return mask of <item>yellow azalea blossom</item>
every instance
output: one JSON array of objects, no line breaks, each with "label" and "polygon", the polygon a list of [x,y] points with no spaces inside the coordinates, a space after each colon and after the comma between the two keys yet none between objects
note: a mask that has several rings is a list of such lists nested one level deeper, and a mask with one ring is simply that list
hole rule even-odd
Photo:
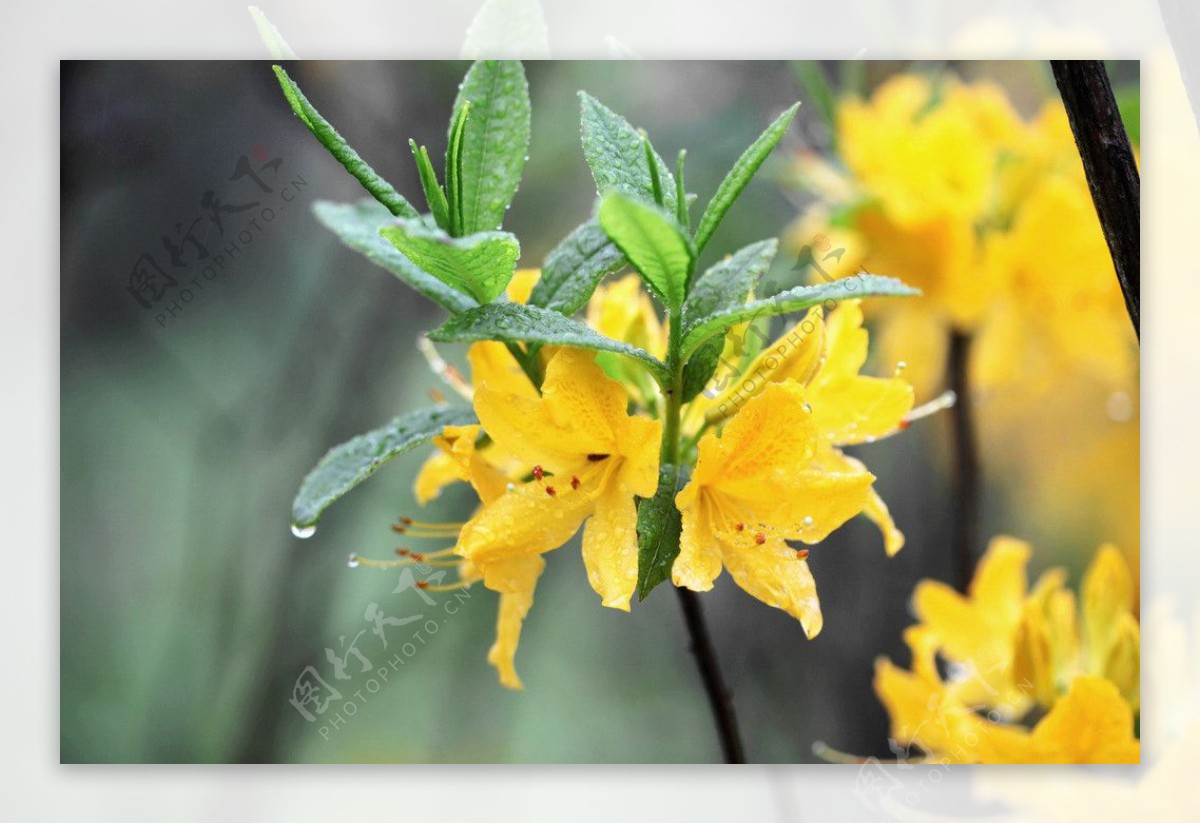
[{"label": "yellow azalea blossom", "polygon": [[[1073,593],[1063,587],[1067,576],[1062,569],[1049,569],[1028,592],[1025,571],[1031,548],[1013,538],[995,538],[972,580],[968,598],[937,582],[923,581],[914,592],[914,604],[920,623],[904,633],[913,656],[912,670],[903,670],[882,657],[876,664],[875,690],[890,715],[892,736],[902,745],[916,745],[931,759],[987,763],[1130,763],[1138,760],[1141,747],[1134,734],[1134,717],[1139,705],[1140,626],[1134,614],[1132,577],[1118,549],[1102,546],[1086,573],[1081,589],[1082,609],[1077,609]],[[1030,729],[1018,722],[1034,709],[1045,715]],[[944,678],[936,665],[939,656],[948,665]]]},{"label": "yellow azalea blossom", "polygon": [[682,517],[681,551],[672,568],[673,583],[697,591],[709,590],[724,567],[744,590],[765,603],[783,609],[799,620],[810,639],[820,631],[822,620],[815,584],[805,557],[808,552],[794,550],[785,542],[792,538],[815,544],[865,507],[874,476],[860,467],[830,470],[815,462],[822,450],[821,436],[810,412],[805,411],[804,391],[797,382],[771,383],[752,398],[724,428],[721,436],[709,432],[700,440],[693,477],[675,498]]},{"label": "yellow azalea blossom", "polygon": [[1011,725],[1001,724],[986,724],[981,750],[983,763],[1060,764],[1127,764],[1140,762],[1140,743],[1134,736],[1134,712],[1110,681],[1100,677],[1083,675],[1073,679],[1066,695],[1029,731]]},{"label": "yellow azalea blossom", "polygon": [[[523,686],[515,670],[514,660],[524,619],[532,605],[537,581],[544,568],[544,560],[537,555],[496,562],[488,569],[493,581],[503,581],[498,614],[496,639],[488,654],[488,661],[497,669],[502,686],[520,690]],[[476,491],[484,507],[505,495],[510,477],[486,459],[476,447],[480,431],[479,425],[446,427],[442,435],[435,438],[434,443],[456,473],[453,480],[469,481]],[[462,584],[467,585],[482,579],[484,574],[468,559],[460,562],[458,571]]]},{"label": "yellow azalea blossom", "polygon": [[956,686],[944,683],[938,672],[937,662],[938,638],[930,628],[919,625],[906,629],[904,637],[912,653],[912,671],[902,669],[886,659],[877,660],[874,687],[891,720],[890,730],[893,741],[910,754],[913,747],[919,748],[921,754],[912,753],[917,759],[924,757],[949,763],[974,763],[980,760],[980,750],[987,719],[958,697]]},{"label": "yellow azalea blossom", "polygon": [[1053,569],[1044,576],[1046,583],[1025,605],[1017,640],[1015,669],[1018,677],[1030,681],[1042,706],[1053,706],[1077,674],[1083,673],[1102,677],[1112,683],[1124,701],[1136,712],[1140,704],[1140,624],[1133,610],[1133,578],[1123,556],[1113,545],[1105,545],[1100,548],[1084,576],[1081,591],[1081,608],[1077,610],[1074,595],[1063,587],[1065,575]]},{"label": "yellow azalea blossom", "polygon": [[[624,342],[648,352],[661,360],[665,357],[668,345],[666,321],[660,321],[649,296],[642,286],[641,276],[629,274],[597,287],[586,308],[586,322],[593,329],[606,337]],[[597,361],[609,376],[623,384],[634,402],[643,409],[656,409],[660,395],[658,386],[642,367],[621,356],[608,352],[602,352],[597,354]]]},{"label": "yellow azalea blossom", "polygon": [[605,375],[591,352],[563,347],[548,359],[541,397],[496,390],[485,384],[475,388],[475,411],[497,450],[532,468],[534,479],[517,485],[495,500],[487,503],[461,530],[457,550],[481,571],[486,586],[504,593],[523,583],[508,576],[502,562],[532,558],[565,544],[584,522],[583,557],[590,582],[606,606],[627,610],[637,581],[636,496],[651,497],[657,486],[660,422],[627,414],[628,397],[622,386]]},{"label": "yellow azalea blossom", "polygon": [[[724,420],[773,383],[794,383],[803,389],[803,404],[807,405],[819,435],[819,450],[812,463],[831,472],[858,474],[866,471],[860,462],[844,454],[839,447],[871,442],[899,430],[913,405],[912,385],[898,376],[883,378],[860,375],[868,354],[868,338],[859,301],[844,301],[825,318],[821,307],[814,308],[790,330],[762,351],[741,374],[718,379],[724,390],[700,407],[709,423]],[[863,512],[882,529],[888,556],[894,555],[904,544],[904,536],[896,527],[883,500],[871,488]],[[695,428],[700,415],[693,412],[684,424]]]},{"label": "yellow azalea blossom", "polygon": [[1012,665],[1018,628],[1027,591],[1026,567],[1032,551],[1028,544],[1008,537],[998,537],[992,541],[977,567],[966,596],[940,581],[926,580],[919,583],[914,591],[913,604],[916,615],[935,641],[939,652],[958,666],[958,695],[963,701],[998,709],[1009,717],[1016,717],[1028,709],[1031,700],[1014,682]]}]

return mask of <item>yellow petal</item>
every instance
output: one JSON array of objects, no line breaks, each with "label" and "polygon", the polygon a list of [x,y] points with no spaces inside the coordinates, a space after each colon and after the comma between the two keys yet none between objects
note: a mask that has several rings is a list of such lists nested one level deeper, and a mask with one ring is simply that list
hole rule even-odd
[{"label": "yellow petal", "polygon": [[464,480],[461,469],[457,460],[444,452],[439,451],[432,454],[421,467],[414,482],[414,493],[417,503],[422,506],[439,496],[442,490],[452,483]]},{"label": "yellow petal", "polygon": [[496,668],[502,685],[511,689],[523,689],[523,685],[515,670],[514,660],[524,619],[532,605],[537,581],[545,566],[544,560],[539,556],[529,556],[503,562],[504,572],[493,576],[511,582],[511,588],[501,593],[498,613],[496,638],[487,655],[487,661]]},{"label": "yellow petal", "polygon": [[813,419],[825,440],[834,445],[845,445],[869,442],[896,431],[904,418],[913,407],[914,395],[913,386],[904,379],[858,376],[840,380],[823,382],[810,388],[806,396],[813,411]]},{"label": "yellow petal", "polygon": [[1134,736],[1133,712],[1112,683],[1096,676],[1078,676],[1072,683],[1066,696],[1029,732],[1013,727],[994,725],[988,731],[983,747],[987,763],[1086,763],[1091,764],[1136,763],[1140,762],[1140,744]]},{"label": "yellow petal", "polygon": [[539,279],[541,273],[540,269],[517,269],[506,287],[506,294],[510,301],[523,304],[527,303],[532,291]]},{"label": "yellow petal", "polygon": [[937,636],[944,653],[954,661],[973,664],[980,671],[986,671],[1009,662],[1026,589],[1025,568],[1030,552],[1028,545],[1010,538],[996,538],[981,561],[970,587],[970,598],[965,598],[944,583],[928,580],[920,582],[914,592],[914,604],[917,615]]},{"label": "yellow petal", "polygon": [[597,502],[595,512],[585,526],[582,545],[582,556],[591,586],[601,597],[604,606],[628,611],[631,597],[635,591],[638,575],[637,513],[633,495],[611,486]]},{"label": "yellow petal", "polygon": [[740,374],[728,376],[723,389],[709,404],[708,418],[712,421],[724,420],[737,412],[752,398],[758,395],[770,383],[795,381],[801,385],[806,384],[815,372],[822,352],[825,334],[821,307],[814,307],[786,333],[760,352]]},{"label": "yellow petal", "polygon": [[485,341],[472,344],[468,350],[468,358],[471,368],[473,385],[477,390],[482,386],[496,393],[511,394],[529,398],[537,397],[537,392],[530,381],[505,345],[497,341]]},{"label": "yellow petal", "polygon": [[1140,708],[1140,624],[1132,615],[1123,615],[1107,659],[1104,663],[1102,674],[1116,685],[1125,699],[1136,713]]},{"label": "yellow petal", "polygon": [[800,559],[796,550],[790,548],[782,539],[770,537],[764,543],[739,546],[722,544],[722,558],[725,566],[737,584],[749,594],[766,604],[782,609],[800,621],[807,637],[811,639],[821,631],[823,621],[815,583],[807,561]]},{"label": "yellow petal", "polygon": [[1103,674],[1102,670],[1117,639],[1117,634],[1124,616],[1130,615],[1133,605],[1133,582],[1128,566],[1120,552],[1115,546],[1108,544],[1098,550],[1084,577],[1081,590],[1084,626],[1089,662],[1096,674]]},{"label": "yellow petal", "polygon": [[698,591],[709,591],[722,569],[721,556],[717,548],[716,539],[707,511],[707,503],[697,494],[699,489],[691,483],[675,497],[682,516],[682,529],[679,554],[672,567],[672,582],[676,586]]},{"label": "yellow petal", "polygon": [[548,495],[545,484],[533,482],[518,485],[495,500],[482,506],[460,531],[457,551],[483,569],[487,588],[503,591],[506,585],[498,577],[497,562],[529,555],[536,555],[556,548],[567,542],[594,508],[600,490],[599,477],[582,477],[579,489],[573,489],[570,483],[553,484],[555,495]]},{"label": "yellow petal", "polygon": [[[885,552],[891,558],[904,546],[906,536],[897,528],[885,502],[871,486],[866,495],[866,499],[861,512],[879,528],[884,538]],[[819,454],[817,461],[822,468],[843,473],[867,473],[866,467],[859,461],[835,449],[826,449]]]},{"label": "yellow petal", "polygon": [[606,377],[594,360],[594,353],[579,349],[564,348],[556,351],[547,364],[541,397],[529,397],[510,392],[493,391],[488,385],[477,387],[474,400],[475,410],[485,430],[501,450],[529,466],[540,465],[552,472],[568,472],[591,454],[619,454],[621,450],[618,435],[625,435],[626,395],[621,385]]},{"label": "yellow petal", "polygon": [[847,300],[839,304],[828,316],[824,350],[826,358],[813,382],[815,384],[856,376],[866,362],[868,351],[868,333],[863,327],[863,317],[860,300]]},{"label": "yellow petal", "polygon": [[1005,536],[998,536],[990,542],[987,550],[978,565],[969,588],[969,594],[974,601],[1008,623],[1014,622],[1019,616],[1022,600],[1026,595],[1027,581],[1025,571],[1032,549],[1026,542]]},{"label": "yellow petal", "polygon": [[816,430],[803,407],[805,396],[797,383],[790,381],[786,383],[772,383],[745,405],[725,427],[720,437],[713,433],[705,434],[699,445],[699,454],[693,478],[698,485],[716,488],[742,481],[784,480],[805,469],[815,453],[817,441]]}]

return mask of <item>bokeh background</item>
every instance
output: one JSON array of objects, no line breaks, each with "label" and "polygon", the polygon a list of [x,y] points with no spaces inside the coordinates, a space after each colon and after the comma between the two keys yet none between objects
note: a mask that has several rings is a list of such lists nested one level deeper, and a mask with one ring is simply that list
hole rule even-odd
[{"label": "bokeh background", "polygon": [[[346,567],[350,551],[384,557],[395,544],[388,523],[415,510],[410,484],[426,450],[399,458],[327,513],[315,537],[300,541],[288,531],[289,505],[300,480],[327,448],[426,401],[438,382],[412,344],[440,321],[442,311],[336,241],[308,211],[315,199],[358,200],[362,190],[291,115],[266,62],[81,62],[62,64],[61,507],[61,759],[65,762],[711,762],[720,754],[675,600],[664,587],[628,614],[602,609],[586,581],[575,543],[552,554],[517,656],[526,691],[504,691],[484,658],[494,630],[496,595],[478,587],[453,615],[394,589],[398,576]],[[948,418],[917,423],[904,436],[859,448],[909,543],[889,561],[872,524],[857,518],[818,547],[811,558],[827,620],[821,636],[808,642],[795,620],[748,597],[725,576],[703,602],[753,761],[807,763],[815,740],[849,752],[887,756],[887,718],[870,687],[876,655],[907,660],[900,640],[914,583],[951,574]],[[709,257],[763,237],[787,235],[806,200],[791,184],[789,158],[802,147],[824,148],[829,140],[793,64],[780,62],[534,62],[527,64],[534,113],[529,165],[505,227],[521,237],[524,266],[536,266],[562,235],[587,218],[595,190],[579,147],[577,89],[585,89],[648,131],[665,157],[687,147],[689,188],[706,198],[741,151],[778,112],[798,98],[806,103],[779,155],[741,198],[710,247]],[[1087,420],[1103,443],[1097,470],[1074,473],[1071,493],[1030,504],[1030,477],[1060,477],[1076,465],[1038,436],[1047,413],[1030,409],[1028,435],[1006,467],[985,465],[982,537],[1004,531],[1035,542],[1034,571],[1062,564],[1078,574],[1100,541],[1118,539],[1135,558],[1138,550],[1138,421],[1135,390],[1130,411],[1098,395]],[[292,74],[313,101],[372,165],[416,203],[421,197],[406,138],[443,153],[447,117],[464,62],[297,63]],[[325,652],[366,629],[357,646],[378,669],[418,625],[391,629],[386,653],[363,616],[373,602],[390,615],[437,617],[438,627],[375,694],[351,659],[351,681],[333,682]],[[868,89],[899,70],[943,71],[1001,82],[1020,111],[1031,116],[1055,87],[1044,62],[868,63],[862,67]],[[361,690],[355,714],[324,735],[288,703],[294,681],[310,664],[346,694]],[[176,270],[163,243],[202,216],[208,191],[227,207],[257,201],[279,208],[273,221],[243,226],[255,211],[223,214],[225,235],[203,217]],[[146,252],[194,294],[142,307],[128,290],[130,272]],[[252,237],[211,281],[203,277],[197,246],[219,255],[243,227]],[[466,492],[448,495],[423,513],[431,520],[463,518],[473,503]],[[1137,89],[1137,63],[1111,65],[1118,88]],[[796,283],[791,251],[775,262],[774,281]],[[271,193],[235,173],[243,156]]]}]

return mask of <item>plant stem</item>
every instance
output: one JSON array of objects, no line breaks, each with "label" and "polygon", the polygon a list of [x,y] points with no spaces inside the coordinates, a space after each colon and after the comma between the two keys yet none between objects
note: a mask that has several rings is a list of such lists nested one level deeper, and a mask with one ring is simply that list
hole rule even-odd
[{"label": "plant stem", "polygon": [[696,660],[718,731],[725,763],[746,763],[745,754],[731,698],[724,682],[696,592],[683,588],[675,588],[680,600],[690,640],[691,650]]},{"label": "plant stem", "polygon": [[1140,178],[1133,156],[1131,145],[1120,116],[1109,79],[1102,61],[1050,61],[1083,165],[1094,205],[1101,224],[1131,321],[1140,341]]},{"label": "plant stem", "polygon": [[968,333],[954,329],[950,337],[948,359],[948,382],[955,395],[955,402],[951,410],[951,419],[954,460],[954,511],[953,534],[954,568],[953,579],[959,591],[966,592],[973,572],[979,503],[979,479],[980,471],[969,382],[969,361],[971,338]]},{"label": "plant stem", "polygon": [[[722,677],[713,645],[704,620],[698,597],[694,592],[678,586],[676,591],[680,600],[689,637],[691,650],[696,660],[714,718],[726,763],[745,763],[745,757],[731,699]],[[678,465],[680,454],[680,424],[683,388],[684,363],[681,351],[681,312],[677,309],[670,313],[669,322],[668,362],[672,376],[671,385],[663,387],[666,398],[666,407],[663,418],[663,440],[661,450],[662,464]]]}]

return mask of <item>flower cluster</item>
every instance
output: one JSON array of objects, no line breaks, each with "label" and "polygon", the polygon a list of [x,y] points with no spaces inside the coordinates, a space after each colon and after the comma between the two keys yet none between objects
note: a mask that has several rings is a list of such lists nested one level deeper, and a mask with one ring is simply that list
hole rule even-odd
[{"label": "flower cluster", "polygon": [[838,159],[832,162],[814,153],[801,153],[793,166],[797,183],[820,197],[792,229],[796,244],[809,244],[814,235],[825,233],[848,253],[824,267],[831,277],[845,276],[861,267],[898,276],[922,289],[923,300],[881,305],[881,343],[887,353],[915,364],[910,377],[921,396],[935,389],[944,374],[947,334],[951,329],[977,336],[971,367],[977,385],[1047,391],[1065,372],[1089,372],[1116,388],[1125,386],[1137,368],[1137,353],[1118,284],[1061,100],[1047,101],[1032,120],[1020,117],[1000,87],[987,81],[966,83],[947,76],[899,74],[882,84],[867,101],[848,97],[838,107],[834,124]]},{"label": "flower cluster", "polygon": [[[582,553],[589,581],[605,607],[623,610],[667,580],[688,590],[708,591],[724,569],[747,593],[798,618],[809,638],[821,631],[822,618],[807,549],[861,512],[881,526],[888,554],[898,552],[904,539],[872,485],[875,476],[841,450],[903,429],[914,402],[911,387],[902,377],[862,377],[868,346],[858,297],[916,294],[894,278],[864,275],[849,285],[799,286],[759,300],[752,296],[778,250],[774,238],[752,243],[699,271],[698,260],[722,219],[788,129],[797,106],[782,113],[732,166],[693,227],[681,150],[673,176],[644,133],[581,91],[581,142],[600,199],[594,214],[550,252],[540,270],[516,270],[520,242],[500,226],[522,175],[530,125],[529,94],[522,65],[511,61],[479,61],[468,72],[453,108],[442,183],[426,149],[411,142],[428,209],[424,215],[377,175],[322,117],[281,67],[275,70],[293,111],[382,205],[317,204],[317,215],[345,241],[445,308],[452,316],[421,343],[426,355],[468,405],[444,405],[417,411],[331,451],[305,480],[293,506],[293,529],[309,535],[324,508],[369,476],[384,460],[431,440],[439,448],[416,478],[416,498],[427,502],[451,481],[469,482],[480,498],[477,512],[464,524],[400,520],[396,532],[446,544],[430,552],[401,548],[393,561],[352,555],[353,565],[389,568],[415,562],[457,567],[459,581],[437,587],[482,585],[501,594],[497,638],[489,656],[505,686],[521,687],[513,659],[547,552],[567,544],[582,526]],[[750,323],[792,313],[806,313],[781,339],[759,352],[748,351],[738,331]],[[470,382],[446,365],[432,341],[469,343]]]},{"label": "flower cluster", "polygon": [[1135,734],[1135,719],[1140,707],[1140,624],[1135,614],[1132,575],[1120,552],[1110,544],[1100,548],[1084,576],[1079,599],[1065,587],[1066,572],[1051,568],[1028,590],[1025,571],[1032,549],[1017,539],[997,537],[980,563],[966,597],[935,580],[920,583],[913,596],[919,623],[904,632],[912,655],[912,670],[903,670],[885,658],[876,663],[875,689],[891,716],[893,740],[905,750],[915,745],[927,760],[951,763],[1138,763],[1141,748]]},{"label": "flower cluster", "polygon": [[[549,347],[540,353],[544,374],[540,395],[502,343],[482,342],[470,346],[471,386],[465,388],[483,427],[448,427],[416,479],[416,496],[424,504],[452,481],[468,481],[479,495],[480,508],[465,525],[398,526],[408,534],[446,536],[458,530],[452,552],[464,559],[459,569],[464,586],[478,581],[501,594],[496,641],[488,655],[505,686],[521,687],[513,663],[522,624],[544,565],[541,555],[566,543],[583,524],[582,553],[589,580],[604,606],[628,611],[638,583],[638,500],[652,497],[658,487],[662,425],[650,412],[665,407],[662,391],[617,368],[615,379],[584,349]],[[682,440],[689,445],[691,476],[673,498],[681,517],[680,551],[670,570],[674,584],[698,591],[710,590],[723,569],[749,594],[798,618],[809,638],[821,631],[822,617],[806,549],[861,512],[881,526],[889,555],[899,551],[904,539],[872,485],[874,476],[838,447],[873,440],[900,431],[912,406],[912,389],[903,379],[860,376],[868,341],[858,304],[850,300],[825,316],[815,309],[758,356],[744,373],[768,376],[734,413],[723,396],[696,395],[683,413]],[[664,343],[669,335],[631,275],[598,288],[585,315],[603,331],[627,342]]]}]

